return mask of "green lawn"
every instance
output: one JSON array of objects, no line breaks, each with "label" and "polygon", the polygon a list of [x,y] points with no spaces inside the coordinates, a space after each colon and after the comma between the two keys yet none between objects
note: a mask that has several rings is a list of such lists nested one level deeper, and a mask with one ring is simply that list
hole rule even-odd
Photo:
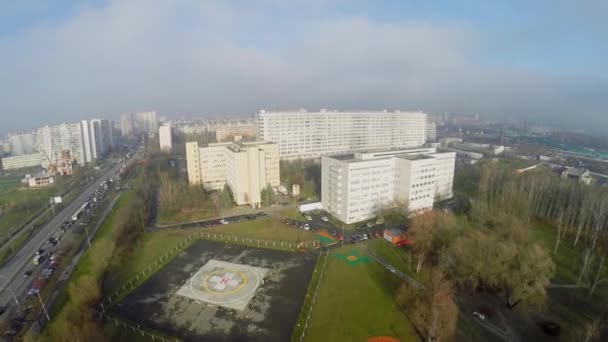
[{"label": "green lawn", "polygon": [[193,233],[192,231],[180,230],[161,230],[153,233],[147,232],[134,248],[132,253],[129,257],[129,263],[116,264],[112,265],[104,280],[104,292],[107,294],[114,290],[125,282],[131,279],[153,262],[165,254]]},{"label": "green lawn", "polygon": [[257,220],[241,222],[227,225],[219,226],[203,230],[204,231],[235,235],[235,236],[256,239],[265,239],[283,241],[314,240],[315,238],[314,233],[294,228],[286,225],[279,219],[272,217],[268,217]]},{"label": "green lawn", "polygon": [[347,262],[336,255],[345,255],[359,250],[358,246],[352,245],[342,248],[333,250],[329,257],[316,302],[312,310],[312,314],[305,340],[310,341],[364,341],[375,336],[392,336],[404,341],[416,341],[417,338],[411,324],[395,304],[394,297],[399,281],[381,266],[374,262],[365,263]]},{"label": "green lawn", "polygon": [[0,194],[1,194],[15,190],[20,183],[20,181],[23,177],[23,175],[21,174],[8,174],[10,175],[6,175],[0,176]]},{"label": "green lawn", "polygon": [[214,208],[212,202],[208,205],[201,209],[196,209],[191,211],[185,212],[180,212],[169,214],[161,211],[159,214],[158,225],[162,226],[183,223],[199,221],[216,217],[218,217],[217,210]]}]

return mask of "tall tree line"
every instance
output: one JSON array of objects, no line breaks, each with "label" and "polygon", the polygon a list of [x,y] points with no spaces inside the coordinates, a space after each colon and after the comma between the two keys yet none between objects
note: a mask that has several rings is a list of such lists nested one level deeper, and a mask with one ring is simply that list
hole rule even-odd
[{"label": "tall tree line", "polygon": [[548,170],[542,169],[520,173],[496,163],[490,162],[482,165],[478,172],[478,187],[475,195],[476,207],[483,211],[494,210],[516,216],[525,221],[540,220],[545,220],[555,225],[557,230],[556,250],[567,234],[573,236],[575,246],[583,239],[589,242],[592,250],[596,247],[599,239],[606,238],[608,231],[608,189],[601,187],[592,186],[581,184],[571,179],[564,179]]}]

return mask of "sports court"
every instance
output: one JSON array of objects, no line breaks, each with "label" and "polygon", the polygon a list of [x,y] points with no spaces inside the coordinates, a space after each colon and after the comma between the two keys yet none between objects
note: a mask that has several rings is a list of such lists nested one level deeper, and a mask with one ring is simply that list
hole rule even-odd
[{"label": "sports court", "polygon": [[297,320],[316,261],[316,253],[287,252],[255,248],[212,241],[198,240],[134,291],[115,307],[115,312],[120,316],[143,327],[148,327],[188,341],[232,341],[236,340],[259,341],[289,341]]}]

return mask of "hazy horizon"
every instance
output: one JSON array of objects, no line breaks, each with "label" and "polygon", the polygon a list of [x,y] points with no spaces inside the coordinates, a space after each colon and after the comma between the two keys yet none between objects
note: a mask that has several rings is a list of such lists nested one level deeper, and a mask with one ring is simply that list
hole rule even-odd
[{"label": "hazy horizon", "polygon": [[298,1],[286,3],[270,0],[244,4],[233,1],[63,1],[17,2],[0,3],[0,134],[54,123],[98,117],[117,118],[122,112],[156,110],[160,115],[174,118],[224,114],[243,116],[256,113],[261,109],[396,109],[443,113],[477,114],[497,121],[518,120],[584,128],[601,134],[608,123],[608,47],[604,42],[608,32],[603,16],[608,9],[608,3],[598,0],[571,3],[567,1],[503,1],[485,5],[471,0],[457,3],[385,1]]}]

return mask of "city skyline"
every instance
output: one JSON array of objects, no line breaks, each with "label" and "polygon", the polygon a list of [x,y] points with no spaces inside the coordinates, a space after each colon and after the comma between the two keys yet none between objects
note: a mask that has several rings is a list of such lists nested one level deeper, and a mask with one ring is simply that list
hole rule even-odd
[{"label": "city skyline", "polygon": [[49,124],[74,121],[90,116],[117,119],[121,113],[150,110],[172,117],[204,116],[216,113],[254,114],[260,109],[323,108],[347,110],[396,109],[442,113],[479,114],[498,121],[524,119],[562,125],[576,125],[599,132],[608,121],[605,108],[608,88],[606,48],[600,39],[608,33],[599,13],[605,13],[606,3],[591,0],[572,5],[565,1],[500,2],[487,7],[467,1],[459,4],[406,2],[332,1],[297,2],[287,5],[266,1],[243,5],[228,2],[80,1],[40,2],[36,4],[10,3],[0,5],[0,51],[3,55],[0,71],[2,134],[35,127],[44,118]]}]

